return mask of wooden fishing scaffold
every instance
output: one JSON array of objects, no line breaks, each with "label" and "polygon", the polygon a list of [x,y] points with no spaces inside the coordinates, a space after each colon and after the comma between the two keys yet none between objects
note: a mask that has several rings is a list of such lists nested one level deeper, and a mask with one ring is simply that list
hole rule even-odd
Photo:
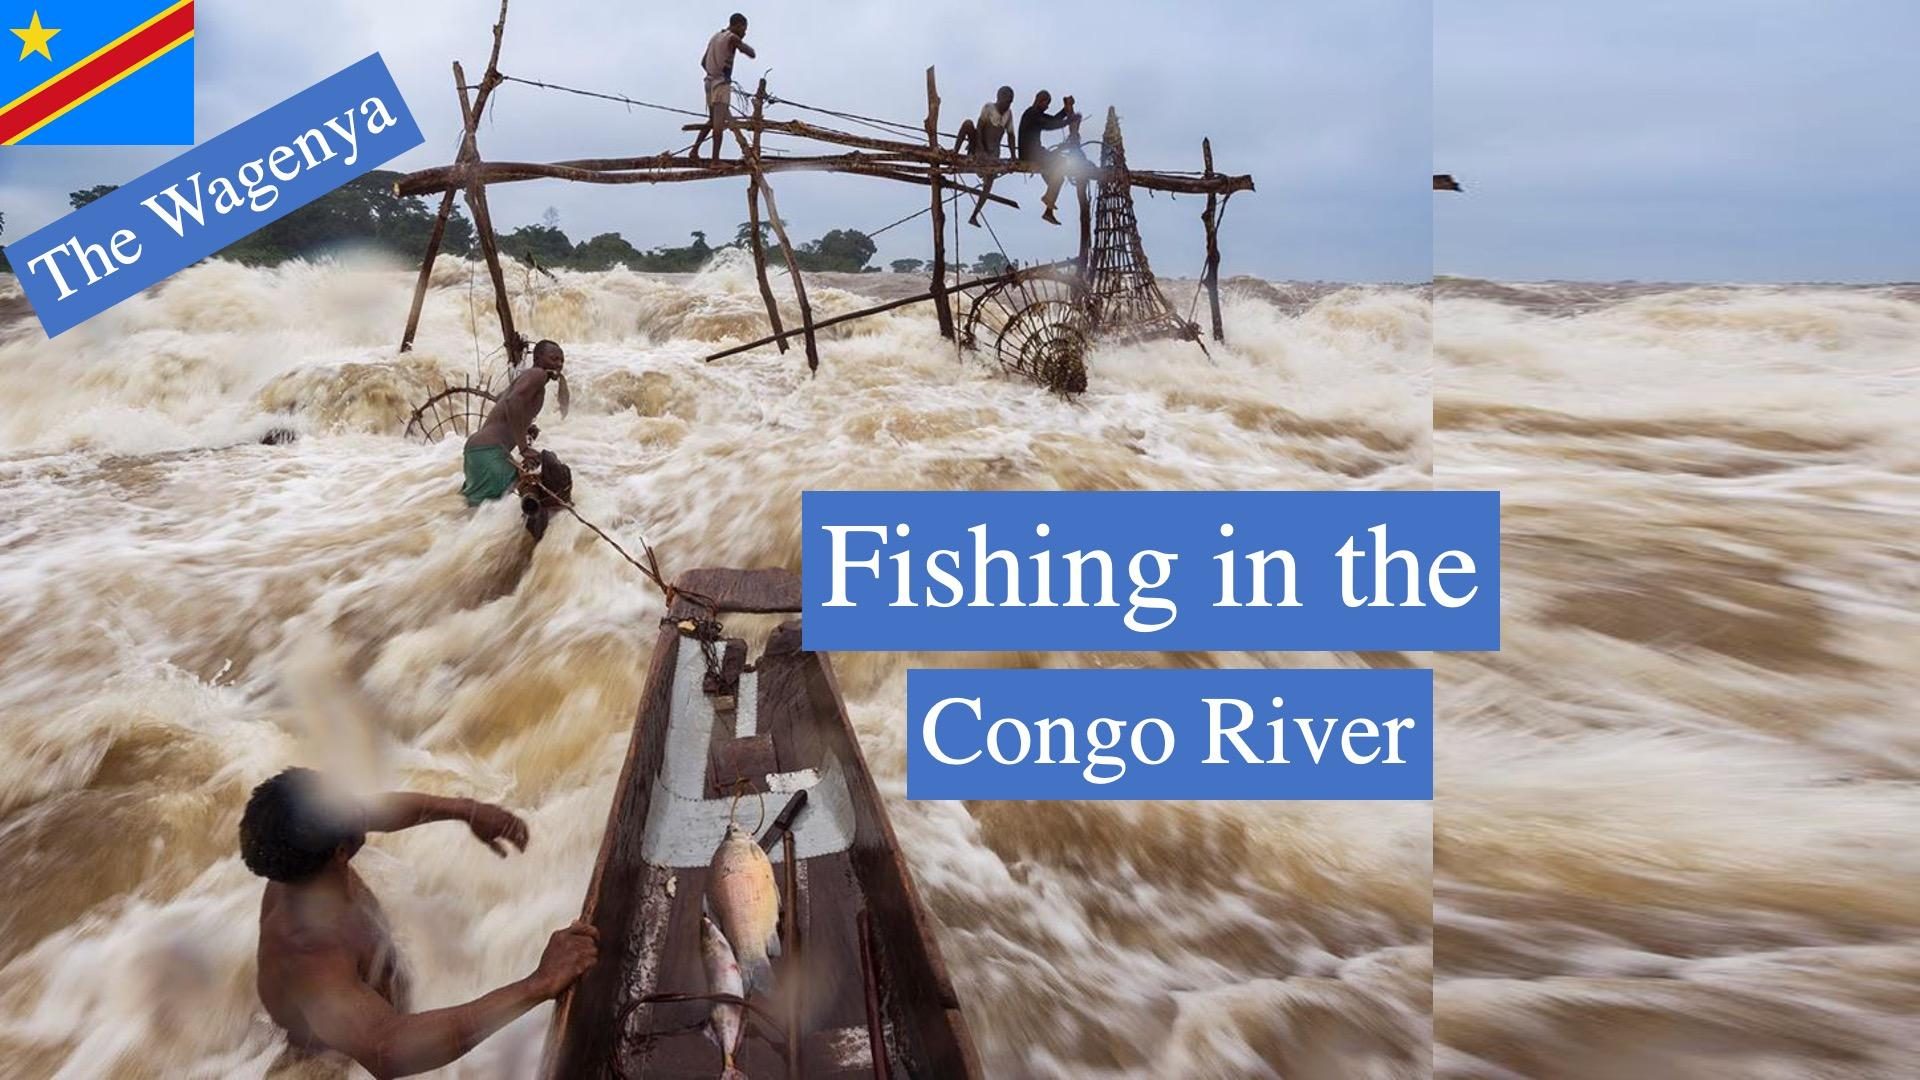
[{"label": "wooden fishing scaffold", "polygon": [[[1200,341],[1200,327],[1169,301],[1148,266],[1134,213],[1133,189],[1204,196],[1205,259],[1198,287],[1209,295],[1212,338],[1224,341],[1219,292],[1219,227],[1230,196],[1254,188],[1252,177],[1215,172],[1210,140],[1202,140],[1204,170],[1195,173],[1134,170],[1127,163],[1117,112],[1109,108],[1096,162],[1085,156],[1077,116],[1048,166],[946,149],[934,68],[926,70],[927,113],[921,126],[786,101],[769,93],[765,78],[735,112],[729,131],[740,155],[734,160],[700,160],[680,153],[539,163],[484,160],[475,133],[495,91],[507,81],[694,117],[686,132],[705,128],[704,113],[505,75],[499,65],[508,4],[502,0],[486,71],[477,84],[469,85],[459,62],[452,66],[464,126],[454,163],[407,174],[394,187],[399,196],[443,195],[416,284],[400,351],[410,351],[456,195],[464,195],[491,283],[509,365],[518,367],[527,344],[515,328],[498,241],[487,204],[488,186],[544,178],[599,184],[653,184],[729,178],[747,179],[748,243],[771,333],[713,355],[709,361],[770,345],[787,352],[790,338],[801,337],[810,370],[819,367],[818,330],[930,300],[942,336],[991,355],[1000,366],[1064,394],[1086,389],[1085,352],[1094,341],[1168,336]],[[929,214],[932,228],[931,282],[926,293],[817,320],[768,177],[788,171],[834,172],[929,187],[929,206],[886,228]],[[1064,171],[1076,190],[1079,212],[1079,252],[1073,258],[953,283],[948,262],[947,217],[960,197],[1018,209],[1018,202],[971,182],[1045,169]],[[763,220],[776,237],[801,319],[798,329],[785,328],[769,275]],[[866,135],[767,113],[777,107],[819,113],[882,133]],[[768,136],[822,144],[838,152],[792,152],[769,149]],[[955,296],[965,304],[956,321]]]}]

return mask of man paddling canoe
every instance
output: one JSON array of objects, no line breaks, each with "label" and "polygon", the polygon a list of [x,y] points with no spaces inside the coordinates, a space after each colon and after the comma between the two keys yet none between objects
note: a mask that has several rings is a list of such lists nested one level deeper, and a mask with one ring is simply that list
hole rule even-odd
[{"label": "man paddling canoe", "polygon": [[250,870],[270,880],[263,895],[259,925],[257,990],[268,1015],[288,1033],[290,1057],[333,1052],[348,1056],[379,1078],[404,1076],[441,1067],[466,1054],[492,1033],[575,983],[597,960],[597,930],[581,921],[553,933],[534,973],[461,1005],[411,1013],[407,982],[379,902],[349,864],[371,831],[390,832],[438,821],[460,821],[501,858],[513,847],[524,851],[529,837],[526,822],[500,806],[400,791],[357,803],[327,790],[319,774],[294,767],[255,787],[239,827],[242,858]]}]

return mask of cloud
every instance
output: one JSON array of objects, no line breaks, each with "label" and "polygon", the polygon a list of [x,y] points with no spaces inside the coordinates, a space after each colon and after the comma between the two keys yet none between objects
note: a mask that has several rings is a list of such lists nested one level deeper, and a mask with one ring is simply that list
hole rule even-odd
[{"label": "cloud", "polygon": [[1469,194],[1437,201],[1435,256],[1438,270],[1492,277],[1717,280],[1884,280],[1920,277],[1920,132],[1920,71],[1911,54],[1920,37],[1920,7],[1900,0],[1842,0],[1824,5],[1768,0],[1698,0],[1682,5],[1633,0],[1594,4],[1480,0],[1442,6],[1435,28],[1436,168],[1459,175]]}]

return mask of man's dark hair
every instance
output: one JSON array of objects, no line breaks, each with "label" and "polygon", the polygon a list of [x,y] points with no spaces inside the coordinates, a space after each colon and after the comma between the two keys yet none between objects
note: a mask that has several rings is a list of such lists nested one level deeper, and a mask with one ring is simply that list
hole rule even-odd
[{"label": "man's dark hair", "polygon": [[738,27],[747,25],[748,21],[744,14],[736,12],[730,15],[729,24],[730,27]]},{"label": "man's dark hair", "polygon": [[996,97],[1006,97],[1011,98],[1014,94],[1013,87],[1002,85],[997,92]]},{"label": "man's dark hair", "polygon": [[279,882],[299,882],[319,872],[343,844],[355,843],[363,836],[357,822],[348,821],[327,805],[318,774],[310,769],[289,768],[254,788],[239,826],[241,854],[246,866],[257,875]]},{"label": "man's dark hair", "polygon": [[534,346],[532,357],[538,359],[561,349],[558,343],[549,339],[543,339]]}]

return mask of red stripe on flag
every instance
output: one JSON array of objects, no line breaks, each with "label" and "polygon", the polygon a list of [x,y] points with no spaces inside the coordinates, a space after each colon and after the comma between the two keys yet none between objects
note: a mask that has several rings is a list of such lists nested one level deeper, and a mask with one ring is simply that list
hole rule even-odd
[{"label": "red stripe on flag", "polygon": [[0,114],[0,143],[6,143],[107,83],[148,60],[194,30],[194,3],[188,3],[144,29],[90,60],[76,66],[44,89]]}]

